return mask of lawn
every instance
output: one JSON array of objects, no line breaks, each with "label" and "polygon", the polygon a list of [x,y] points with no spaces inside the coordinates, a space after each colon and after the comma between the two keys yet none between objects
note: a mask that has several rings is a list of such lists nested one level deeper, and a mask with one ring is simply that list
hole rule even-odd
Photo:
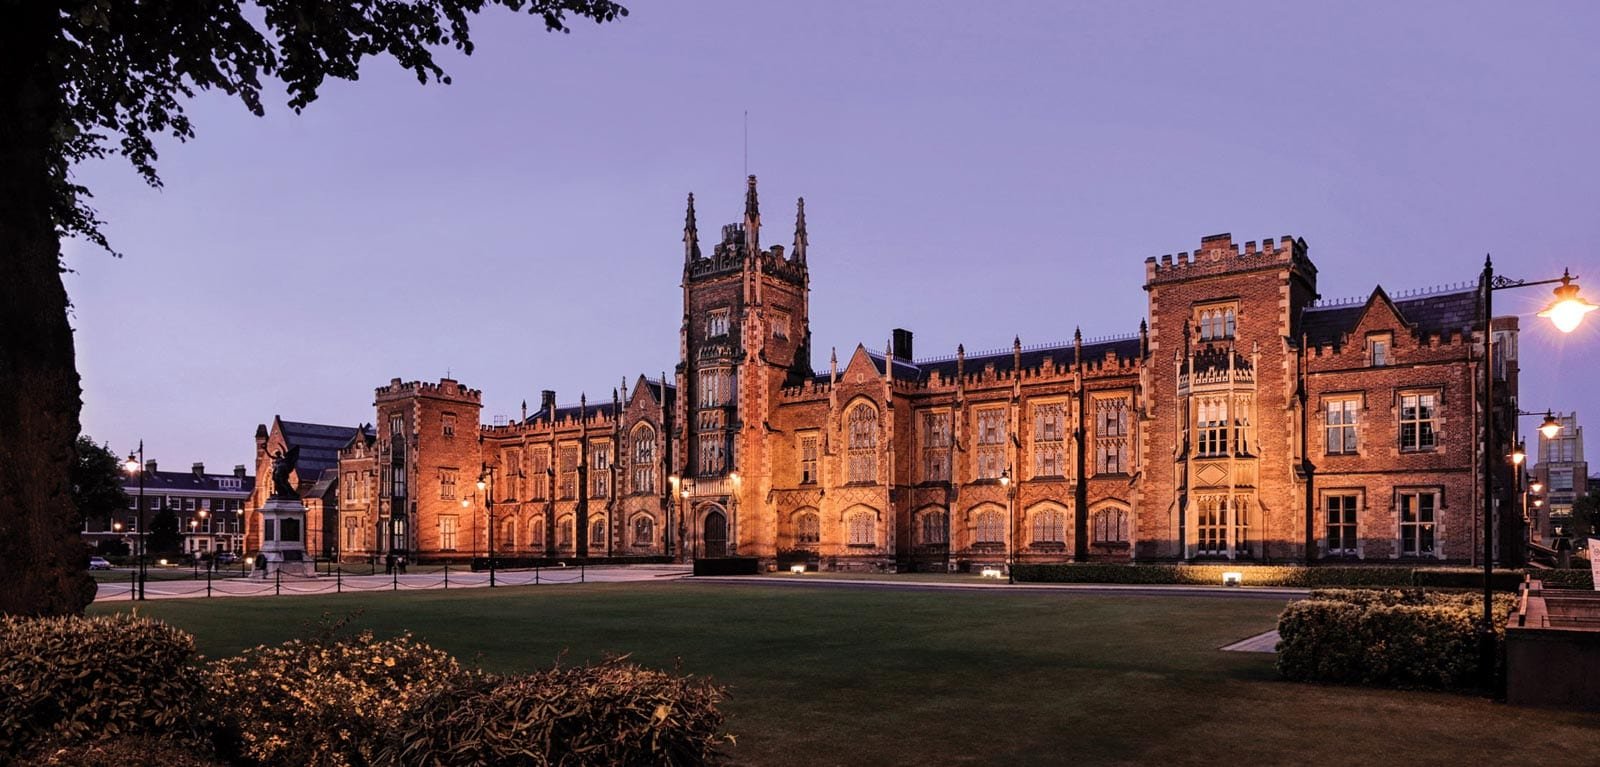
[{"label": "lawn", "polygon": [[[1567,762],[1600,748],[1600,716],[1514,708],[1469,696],[1302,685],[1277,680],[1270,655],[1219,652],[1223,644],[1272,628],[1281,605],[1273,600],[1183,597],[723,585],[656,583],[149,602],[138,609],[196,633],[202,652],[212,657],[295,636],[324,613],[361,613],[354,623],[386,635],[405,630],[493,671],[517,671],[629,652],[640,663],[711,676],[730,688],[728,729],[739,739],[731,753],[740,763],[773,765],[922,764],[1458,764],[1497,761],[1520,751]],[[126,610],[128,603],[94,605],[92,614]]]}]

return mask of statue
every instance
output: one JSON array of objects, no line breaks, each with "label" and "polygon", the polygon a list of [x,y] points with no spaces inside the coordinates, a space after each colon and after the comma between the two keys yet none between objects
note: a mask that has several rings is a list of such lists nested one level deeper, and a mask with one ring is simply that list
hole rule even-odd
[{"label": "statue", "polygon": [[272,487],[269,498],[285,498],[298,499],[298,493],[288,478],[295,468],[298,459],[299,447],[293,446],[285,450],[281,450],[275,453],[269,454],[272,462],[271,469],[271,475]]}]

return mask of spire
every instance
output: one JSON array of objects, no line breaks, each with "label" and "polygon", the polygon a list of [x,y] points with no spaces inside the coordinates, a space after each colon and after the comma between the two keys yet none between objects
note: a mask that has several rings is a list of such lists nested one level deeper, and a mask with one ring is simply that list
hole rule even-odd
[{"label": "spire", "polygon": [[744,223],[747,254],[752,256],[759,253],[759,237],[760,219],[757,190],[757,179],[755,175],[749,175],[747,179],[747,189],[745,205]]},{"label": "spire", "polygon": [[806,262],[808,239],[805,216],[804,197],[799,197],[797,203],[795,234],[793,248],[793,257],[795,261],[802,264]]},{"label": "spire", "polygon": [[1082,364],[1082,341],[1081,326],[1075,326],[1074,333],[1074,365],[1078,366]]},{"label": "spire", "polygon": [[684,233],[685,256],[686,264],[700,258],[696,218],[693,192],[688,194],[685,228]]}]

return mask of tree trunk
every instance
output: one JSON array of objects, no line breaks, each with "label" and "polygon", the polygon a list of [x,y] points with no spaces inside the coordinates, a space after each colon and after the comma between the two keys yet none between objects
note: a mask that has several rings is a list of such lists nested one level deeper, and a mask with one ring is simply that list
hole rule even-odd
[{"label": "tree trunk", "polygon": [[62,110],[61,85],[46,53],[58,33],[53,3],[16,2],[0,6],[0,134],[0,613],[45,615],[79,613],[92,600],[96,586],[86,571],[87,550],[80,539],[81,520],[71,500],[69,481],[79,427],[80,391],[59,256],[59,241],[52,211],[52,153],[59,151],[51,133]]}]

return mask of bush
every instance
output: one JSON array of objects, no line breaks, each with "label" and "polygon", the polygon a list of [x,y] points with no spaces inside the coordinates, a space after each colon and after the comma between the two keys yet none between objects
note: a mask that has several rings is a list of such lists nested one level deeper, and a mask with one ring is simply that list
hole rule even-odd
[{"label": "bush", "polygon": [[217,715],[221,749],[264,765],[312,765],[336,767],[370,765],[384,731],[407,719],[411,705],[466,676],[452,656],[405,636],[379,641],[367,631],[351,639],[335,640],[330,636],[249,649],[239,656],[213,663],[206,677]]},{"label": "bush", "polygon": [[38,749],[32,756],[24,758],[20,763],[34,767],[128,767],[132,765],[161,765],[165,767],[223,767],[223,763],[214,760],[193,743],[141,736],[110,739],[96,743],[59,746],[51,744]]},{"label": "bush", "polygon": [[1532,577],[1552,586],[1559,587],[1582,589],[1594,589],[1594,583],[1591,570],[1587,565],[1581,569],[1553,569],[1530,571]]},{"label": "bush", "polygon": [[[1292,602],[1280,616],[1277,667],[1282,675],[1293,680],[1404,687],[1467,688],[1479,681],[1478,631],[1483,599],[1477,594],[1425,592],[1419,589],[1387,590],[1355,590],[1325,589],[1313,591],[1310,599]],[[1513,595],[1496,595],[1494,602],[1497,643],[1503,643],[1504,623],[1517,602]]]},{"label": "bush", "polygon": [[409,716],[396,722],[400,729],[383,752],[382,764],[451,766],[456,765],[698,765],[718,761],[723,717],[717,708],[724,691],[707,681],[672,675],[616,660],[598,665],[507,677],[471,675],[423,700]]},{"label": "bush", "polygon": [[[1057,564],[1018,564],[1013,567],[1015,579],[1022,582],[1101,583],[1153,585],[1179,584],[1221,586],[1223,572],[1241,572],[1245,586],[1270,586],[1312,588],[1327,586],[1404,588],[1416,586],[1482,588],[1481,569],[1387,565],[1342,565],[1170,564],[1061,563]],[[1525,570],[1496,570],[1492,582],[1496,589],[1513,591],[1522,581]]]},{"label": "bush", "polygon": [[194,703],[202,695],[193,636],[160,622],[120,614],[106,617],[0,618],[0,710],[0,754],[19,754],[48,742],[58,749],[79,745],[104,737],[116,739],[147,734],[194,740],[201,730]]}]

